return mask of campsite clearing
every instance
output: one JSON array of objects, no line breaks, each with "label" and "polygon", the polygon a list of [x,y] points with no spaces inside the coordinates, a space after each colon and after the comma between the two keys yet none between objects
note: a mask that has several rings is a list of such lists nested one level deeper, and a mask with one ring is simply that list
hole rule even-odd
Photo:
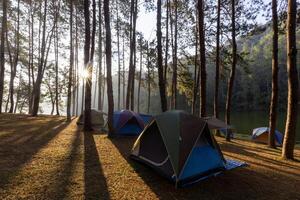
[{"label": "campsite clearing", "polygon": [[161,177],[151,169],[132,160],[128,157],[135,138],[121,138],[109,139],[106,135],[99,132],[85,133],[79,130],[74,119],[69,125],[63,117],[57,117],[43,116],[35,118],[25,115],[18,115],[0,114],[0,199],[118,199],[300,199],[300,150],[296,148],[295,155],[297,161],[292,162],[280,159],[280,148],[275,150],[269,149],[264,145],[236,139],[228,143],[222,138],[216,138],[225,157],[247,162],[249,166],[226,172],[218,177],[213,177],[187,188],[175,189],[173,184]]}]

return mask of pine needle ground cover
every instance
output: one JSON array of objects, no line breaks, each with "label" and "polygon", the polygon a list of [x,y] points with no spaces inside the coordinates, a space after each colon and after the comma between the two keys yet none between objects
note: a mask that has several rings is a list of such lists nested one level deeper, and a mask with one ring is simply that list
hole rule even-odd
[{"label": "pine needle ground cover", "polygon": [[173,185],[146,166],[137,163],[128,157],[135,138],[122,138],[110,139],[104,134],[100,132],[85,133],[78,128],[74,119],[71,123],[67,123],[64,117],[42,116],[35,118],[25,115],[15,115],[1,114],[0,119],[0,199],[300,199],[300,150],[296,148],[295,155],[297,161],[292,162],[280,159],[281,149],[268,149],[265,145],[257,144],[243,140],[234,140],[229,143],[222,138],[217,138],[225,157],[247,162],[250,166],[223,173],[217,177],[210,178],[190,187],[176,190]]}]

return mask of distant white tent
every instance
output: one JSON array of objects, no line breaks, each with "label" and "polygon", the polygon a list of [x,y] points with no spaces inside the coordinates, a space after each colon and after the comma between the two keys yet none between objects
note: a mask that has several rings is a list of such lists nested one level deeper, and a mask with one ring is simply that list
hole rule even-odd
[{"label": "distant white tent", "polygon": [[[104,126],[105,123],[104,116],[107,116],[107,113],[98,110],[92,109],[91,112],[91,116],[92,126]],[[77,122],[78,125],[83,125],[84,123],[84,114],[81,114]]]}]

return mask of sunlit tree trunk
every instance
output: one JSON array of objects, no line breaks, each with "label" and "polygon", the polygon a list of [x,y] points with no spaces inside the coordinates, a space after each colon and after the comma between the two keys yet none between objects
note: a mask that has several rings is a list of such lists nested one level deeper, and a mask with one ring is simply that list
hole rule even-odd
[{"label": "sunlit tree trunk", "polygon": [[93,65],[89,64],[90,58],[90,42],[91,38],[90,29],[90,24],[89,5],[89,0],[84,0],[84,13],[85,31],[85,35],[84,54],[84,64],[85,68],[87,71],[88,76],[85,80],[85,93],[84,104],[85,102],[84,109],[84,130],[86,131],[90,131],[92,130],[91,117],[91,99],[92,73],[92,66]]},{"label": "sunlit tree trunk", "polygon": [[296,0],[288,0],[288,4],[287,33],[287,61],[288,83],[288,96],[287,117],[283,144],[282,153],[282,157],[286,159],[294,159],[294,150],[296,131],[297,120],[298,102],[298,92],[299,82],[298,78],[296,56],[297,58],[296,34],[296,22],[297,8],[297,4]]},{"label": "sunlit tree trunk", "polygon": [[1,40],[0,55],[0,114],[2,111],[3,93],[4,87],[4,80],[5,62],[5,36],[7,29],[7,1],[3,0],[5,1],[2,1],[2,22]]},{"label": "sunlit tree trunk", "polygon": [[45,61],[46,45],[46,28],[47,13],[48,1],[46,0],[44,0],[44,7],[42,27],[42,37],[40,53],[38,68],[38,70],[36,80],[33,89],[33,99],[32,112],[32,116],[37,116],[39,107],[41,85],[43,77]]},{"label": "sunlit tree trunk", "polygon": [[273,31],[273,41],[272,46],[273,44],[272,57],[272,90],[270,107],[269,124],[269,137],[268,146],[271,148],[276,148],[275,141],[275,133],[277,117],[278,96],[278,27],[277,6],[277,0],[272,0],[272,11]]},{"label": "sunlit tree trunk", "polygon": [[116,21],[117,28],[116,26],[117,30],[117,45],[118,67],[118,100],[117,104],[118,106],[118,110],[120,110],[120,98],[121,82],[121,71],[120,54],[120,34],[119,19],[120,21],[119,16],[119,9],[118,11],[119,6],[119,2],[118,0],[116,4],[117,18],[117,23]]},{"label": "sunlit tree trunk", "polygon": [[162,45],[162,40],[161,21],[161,6],[162,8],[161,0],[157,0],[157,41],[157,64],[158,70],[159,86],[161,102],[161,109],[163,112],[167,110],[167,104],[165,86],[164,75],[163,64]]},{"label": "sunlit tree trunk", "polygon": [[204,117],[206,114],[206,70],[205,45],[205,38],[204,19],[204,5],[203,0],[198,0],[198,18],[199,28],[198,26],[199,31],[199,35],[200,55],[200,117]]},{"label": "sunlit tree trunk", "polygon": [[[70,0],[70,35],[70,61],[69,74],[67,98],[67,121],[70,121],[71,119],[71,94],[72,90],[73,66],[74,61],[73,46],[73,0]],[[73,103],[75,103],[74,101]]]},{"label": "sunlit tree trunk", "polygon": [[[231,123],[230,118],[231,111],[232,95],[235,77],[236,65],[236,60],[237,54],[236,56],[237,51],[236,42],[236,37],[235,18],[235,0],[231,0],[232,12],[231,21],[232,19],[232,66],[228,83],[227,94],[226,109],[226,113],[225,120],[227,124],[229,124]],[[226,140],[230,141],[230,133],[229,133],[227,134],[226,135]]]},{"label": "sunlit tree trunk", "polygon": [[99,23],[99,31],[98,48],[99,52],[98,53],[98,68],[99,66],[98,75],[98,110],[102,110],[102,77],[103,77],[102,72],[102,6],[101,1],[103,0],[99,0],[98,7],[99,5]]},{"label": "sunlit tree trunk", "polygon": [[106,39],[106,56],[107,82],[107,86],[108,106],[108,120],[109,136],[113,136],[114,132],[113,127],[113,116],[114,106],[113,91],[112,80],[111,69],[112,59],[111,40],[111,36],[110,19],[109,0],[104,0],[104,17],[105,21]]},{"label": "sunlit tree trunk", "polygon": [[[58,52],[59,50],[59,42],[58,27],[58,23],[56,23],[55,28],[54,46],[55,56],[55,101],[56,111],[56,115],[60,115],[59,110],[59,90],[58,86],[59,78],[58,68],[59,62],[58,64],[59,58]],[[55,14],[57,18],[59,14],[59,10],[58,5],[55,9]]]},{"label": "sunlit tree trunk", "polygon": [[17,67],[19,59],[19,51],[20,43],[19,39],[20,29],[20,0],[18,0],[17,7],[17,27],[15,31],[15,44],[14,59],[11,68],[11,74],[9,88],[10,102],[10,106],[9,113],[13,113],[14,107],[14,82],[16,75]]}]

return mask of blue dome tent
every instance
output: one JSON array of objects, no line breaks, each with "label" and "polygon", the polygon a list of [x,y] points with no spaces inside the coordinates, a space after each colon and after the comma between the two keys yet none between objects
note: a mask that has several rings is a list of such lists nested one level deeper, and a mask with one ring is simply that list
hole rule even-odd
[{"label": "blue dome tent", "polygon": [[[267,127],[258,127],[260,128],[255,128],[252,133],[252,137],[251,139],[256,142],[262,143],[266,143],[268,142],[268,138],[269,128]],[[275,130],[275,139],[276,145],[282,145],[283,143],[283,134],[277,130]]]}]

